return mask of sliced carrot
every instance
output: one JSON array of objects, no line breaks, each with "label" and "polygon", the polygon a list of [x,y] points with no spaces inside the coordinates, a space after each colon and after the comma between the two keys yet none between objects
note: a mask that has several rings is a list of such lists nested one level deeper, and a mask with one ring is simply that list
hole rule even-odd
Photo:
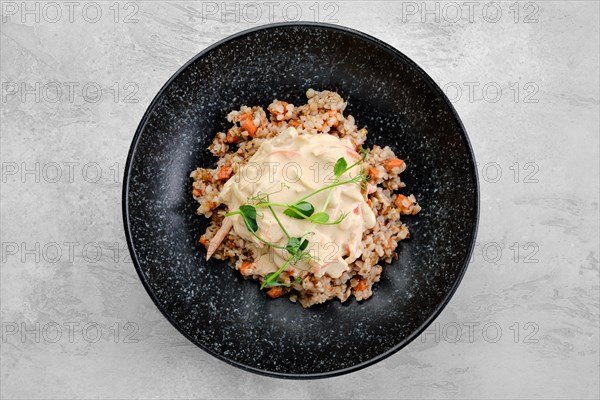
[{"label": "sliced carrot", "polygon": [[248,132],[249,136],[254,137],[255,131],[256,133],[257,128],[252,119],[245,119],[242,125],[242,128]]},{"label": "sliced carrot", "polygon": [[408,198],[402,194],[398,194],[394,202],[399,211],[403,214],[407,215],[412,214],[412,213],[414,209],[414,205],[412,201]]},{"label": "sliced carrot", "polygon": [[283,290],[282,288],[277,286],[272,288],[266,292],[267,295],[272,298],[277,298],[283,295]]},{"label": "sliced carrot", "polygon": [[233,172],[231,167],[229,166],[224,166],[219,169],[218,178],[219,179],[223,180],[224,179],[229,179]]},{"label": "sliced carrot", "polygon": [[240,126],[245,130],[248,132],[249,136],[254,137],[255,131],[256,133],[257,128],[253,121],[251,113],[246,113],[239,116]]},{"label": "sliced carrot", "polygon": [[193,196],[198,197],[202,195],[202,193],[200,189],[196,188],[194,188],[192,192]]},{"label": "sliced carrot", "polygon": [[408,201],[410,204],[410,200],[405,196],[401,194],[398,194],[396,200],[395,199],[395,204],[398,206],[404,206]]},{"label": "sliced carrot", "polygon": [[387,171],[391,171],[393,168],[400,167],[404,164],[404,161],[400,159],[389,159],[391,160],[387,160],[384,164],[384,166]]},{"label": "sliced carrot", "polygon": [[205,246],[206,246],[207,240],[203,234],[199,239],[199,243],[200,243]]},{"label": "sliced carrot", "polygon": [[335,110],[329,110],[328,112],[329,116],[335,116],[337,113],[337,111]]},{"label": "sliced carrot", "polygon": [[369,175],[372,179],[376,179],[378,177],[378,173],[376,168],[374,167],[372,167],[368,169]]},{"label": "sliced carrot", "polygon": [[366,285],[364,281],[365,280],[359,280],[357,285],[355,286],[354,290],[357,291],[362,291],[366,289]]},{"label": "sliced carrot", "polygon": [[235,133],[230,129],[227,133],[226,136],[226,142],[232,144],[230,143],[234,143],[239,139],[239,135]]},{"label": "sliced carrot", "polygon": [[243,261],[239,269],[240,273],[245,276],[249,275],[250,271],[251,268],[252,270],[253,264],[253,263],[247,261]]}]

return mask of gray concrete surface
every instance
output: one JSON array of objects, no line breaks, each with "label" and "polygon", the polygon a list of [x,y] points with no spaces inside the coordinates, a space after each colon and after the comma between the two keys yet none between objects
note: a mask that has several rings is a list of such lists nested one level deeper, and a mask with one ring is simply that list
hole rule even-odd
[{"label": "gray concrete surface", "polygon": [[[599,397],[598,151],[599,147],[599,5],[596,1],[485,2],[459,3],[367,1],[222,3],[218,2],[1,2],[1,150],[2,164],[1,371],[0,394],[3,399],[82,398],[323,399],[488,398],[592,399]],[[481,182],[481,221],[476,250],[470,267],[455,297],[430,329],[401,352],[358,373],[320,381],[281,381],[244,372],[217,360],[189,343],[161,316],[145,292],[128,257],[122,228],[120,202],[122,173],[132,135],[146,107],[164,82],[185,62],[208,45],[231,34],[259,24],[296,18],[299,9],[303,19],[337,23],[364,31],[395,46],[422,66],[448,92],[467,127],[478,159]]]}]

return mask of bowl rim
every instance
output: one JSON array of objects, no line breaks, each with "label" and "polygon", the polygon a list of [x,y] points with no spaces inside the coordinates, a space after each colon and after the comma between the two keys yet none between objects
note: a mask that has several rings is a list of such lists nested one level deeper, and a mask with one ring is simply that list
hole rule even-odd
[{"label": "bowl rim", "polygon": [[[466,130],[456,110],[443,91],[426,72],[407,56],[394,47],[377,38],[363,32],[345,26],[319,22],[298,21],[264,24],[241,31],[228,36],[207,47],[194,56],[176,71],[161,88],[148,106],[136,130],[129,149],[124,170],[122,193],[122,212],[126,241],[131,258],[140,279],[147,293],[163,316],[187,339],[201,349],[220,360],[240,369],[261,375],[270,377],[299,380],[329,378],[355,372],[377,363],[391,356],[406,346],[425,331],[434,320],[438,317],[448,304],[458,288],[468,268],[475,245],[479,222],[480,206],[480,194],[478,173],[473,149]],[[135,156],[139,140],[156,105],[172,82],[193,63],[215,49],[227,43],[261,31],[292,27],[301,27],[327,29],[351,35],[370,42],[401,59],[420,74],[432,87],[450,110],[459,127],[460,133],[467,147],[471,168],[474,178],[474,188],[475,200],[471,234],[471,241],[468,246],[466,257],[460,270],[458,277],[442,301],[435,310],[418,328],[396,345],[384,352],[368,360],[353,366],[331,371],[305,374],[276,372],[260,369],[228,358],[216,352],[211,348],[197,342],[189,335],[166,313],[142,271],[135,248],[132,241],[128,200],[132,163]]]}]

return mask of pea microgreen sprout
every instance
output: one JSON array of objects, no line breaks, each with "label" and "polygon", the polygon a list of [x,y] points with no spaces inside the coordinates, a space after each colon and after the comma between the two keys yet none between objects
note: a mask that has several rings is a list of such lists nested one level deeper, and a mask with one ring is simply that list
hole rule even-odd
[{"label": "pea microgreen sprout", "polygon": [[227,217],[235,215],[240,215],[243,219],[246,227],[250,233],[260,241],[265,244],[271,247],[276,248],[285,249],[285,247],[274,244],[269,242],[257,235],[258,228],[258,224],[256,220],[256,207],[249,205],[241,205],[237,211],[229,212],[223,215]]},{"label": "pea microgreen sprout", "polygon": [[255,208],[276,207],[280,207],[285,208],[284,214],[292,218],[299,219],[307,219],[316,224],[327,225],[338,224],[344,219],[347,214],[342,214],[342,217],[333,222],[328,222],[330,216],[324,211],[314,214],[314,206],[305,200],[317,194],[335,187],[351,183],[363,183],[367,177],[362,173],[347,180],[337,182],[314,191],[303,197],[294,203],[290,204],[286,204],[273,202],[259,202],[255,204]]},{"label": "pea microgreen sprout", "polygon": [[[287,238],[290,239],[290,236],[278,217],[273,208],[273,206],[270,202],[270,194],[260,192],[255,196],[250,197],[249,200],[254,202],[258,205],[264,205],[266,204],[269,210]],[[283,183],[282,182],[280,190],[271,193],[272,194],[278,193],[282,191],[284,187],[288,188],[290,187]]]},{"label": "pea microgreen sprout", "polygon": [[[282,191],[288,185],[282,184],[281,190],[271,193],[260,193],[247,199],[255,205],[245,204],[240,206],[238,210],[226,213],[225,216],[240,215],[243,219],[246,227],[251,234],[261,242],[273,248],[286,250],[289,256],[276,272],[268,273],[259,288],[282,286],[288,287],[301,281],[300,277],[289,283],[278,282],[279,277],[288,265],[295,265],[300,261],[315,259],[307,250],[310,241],[305,238],[310,232],[300,237],[291,237],[275,211],[274,207],[284,208],[283,214],[294,219],[306,219],[315,224],[324,225],[332,225],[341,223],[349,213],[342,213],[334,222],[329,222],[329,214],[325,211],[331,199],[333,187],[354,183],[363,185],[368,180],[363,168],[359,174],[344,181],[339,180],[344,174],[366,159],[367,151],[361,148],[362,158],[349,166],[343,157],[339,158],[334,165],[334,173],[335,179],[333,183],[310,193],[291,204],[278,203],[270,201],[270,195]],[[267,208],[271,213],[288,240],[286,246],[277,245],[266,240],[258,235],[257,208]],[[329,190],[327,198],[322,211],[315,213],[315,206],[306,200],[317,194]]]},{"label": "pea microgreen sprout", "polygon": [[302,280],[298,277],[294,282],[288,283],[282,283],[276,282],[280,275],[286,268],[290,264],[295,265],[298,261],[313,258],[306,250],[309,244],[308,240],[301,237],[290,237],[286,246],[286,249],[290,255],[281,267],[275,272],[267,274],[260,288],[278,286],[284,286],[288,287]]},{"label": "pea microgreen sprout", "polygon": [[[333,170],[335,178],[333,182],[334,184],[338,183],[342,175],[364,161],[368,153],[367,150],[361,147],[360,149],[361,157],[359,160],[349,166],[348,166],[347,162],[343,156],[339,158],[334,165]],[[329,192],[325,202],[323,206],[323,212],[327,209],[332,196],[333,190],[329,190]],[[364,175],[364,172],[361,168],[361,173],[357,176],[362,178],[362,175]]]},{"label": "pea microgreen sprout", "polygon": [[290,217],[298,219],[310,218],[314,211],[314,206],[310,203],[305,201],[301,201],[294,204],[290,205],[284,210],[284,214]]},{"label": "pea microgreen sprout", "polygon": [[295,283],[299,282],[298,278],[290,284],[278,283],[277,280],[279,276],[290,263],[294,265],[301,260],[305,260],[313,258],[306,250],[309,243],[308,239],[304,238],[307,234],[302,237],[291,237],[279,219],[271,206],[268,207],[281,228],[288,239],[287,246],[281,246],[267,241],[257,234],[258,228],[256,208],[251,205],[240,205],[239,210],[223,214],[226,216],[240,215],[243,219],[246,227],[251,234],[260,241],[270,247],[286,250],[290,255],[283,265],[279,268],[277,272],[268,274],[265,278],[265,280],[261,286],[261,290],[266,286],[270,287],[275,286],[290,286]]}]

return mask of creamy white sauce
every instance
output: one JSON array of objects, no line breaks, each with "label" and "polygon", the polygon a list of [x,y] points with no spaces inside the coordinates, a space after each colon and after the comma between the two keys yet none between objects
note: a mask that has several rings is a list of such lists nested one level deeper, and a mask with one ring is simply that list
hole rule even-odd
[{"label": "creamy white sauce", "polygon": [[[251,204],[249,197],[269,193],[271,202],[291,204],[310,193],[333,183],[333,164],[343,156],[349,166],[361,158],[353,149],[351,143],[327,134],[300,134],[293,128],[288,128],[276,137],[265,141],[248,163],[226,182],[220,196],[231,212],[238,210],[240,205]],[[349,269],[348,264],[360,257],[362,250],[361,242],[363,232],[375,225],[375,217],[358,185],[350,183],[332,189],[331,198],[326,210],[323,210],[329,191],[324,191],[307,199],[314,207],[316,212],[325,211],[329,214],[331,222],[337,219],[340,214],[347,213],[346,218],[338,225],[318,225],[303,219],[295,219],[283,214],[284,208],[274,207],[275,212],[291,237],[300,237],[309,232],[315,233],[308,236],[310,253],[317,258],[308,264],[302,261],[295,266],[288,266],[287,269],[311,270],[318,278],[326,274],[336,279]],[[286,251],[271,248],[263,244],[248,231],[241,216],[229,216],[233,221],[233,228],[238,235],[251,242],[261,249],[259,259],[255,261],[257,274],[265,274],[276,271],[285,261],[289,255]],[[271,243],[283,246],[287,245],[287,238],[267,208],[257,208],[258,235]],[[343,182],[360,173],[360,166],[356,166],[340,177]]]}]

